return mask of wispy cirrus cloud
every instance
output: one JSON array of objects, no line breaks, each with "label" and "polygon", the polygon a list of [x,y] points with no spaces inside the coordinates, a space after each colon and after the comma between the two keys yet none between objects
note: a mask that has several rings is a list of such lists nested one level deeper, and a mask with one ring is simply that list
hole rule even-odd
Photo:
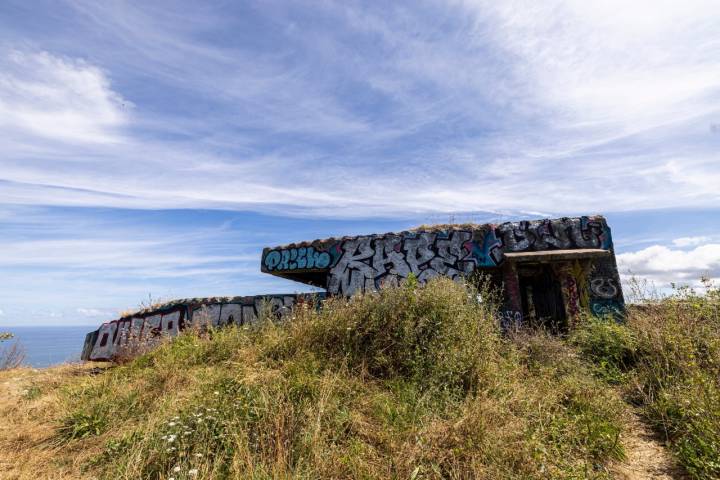
[{"label": "wispy cirrus cloud", "polygon": [[[5,74],[7,85],[32,78],[35,88],[13,103],[2,178],[7,182],[2,192],[4,202],[148,208],[196,208],[249,209],[293,215],[356,216],[479,210],[569,212],[677,206],[698,207],[717,203],[720,177],[716,151],[720,137],[710,127],[720,107],[715,79],[720,68],[717,52],[720,37],[711,26],[720,13],[714,4],[702,2],[692,8],[653,3],[652,8],[589,5],[585,2],[517,3],[475,2],[427,3],[416,9],[393,5],[389,12],[360,4],[263,3],[250,6],[190,6],[183,16],[161,5],[100,4],[71,1],[67,21],[75,28],[73,41],[52,30],[35,42],[56,46],[54,50],[10,50],[25,59]],[[74,79],[83,95],[64,113],[75,122],[59,122],[55,130],[38,122],[20,138],[14,130],[23,126],[18,113],[45,102],[42,92],[64,92],[64,78]],[[37,66],[65,73],[34,77],[28,72]],[[77,146],[82,136],[107,141]]]}]

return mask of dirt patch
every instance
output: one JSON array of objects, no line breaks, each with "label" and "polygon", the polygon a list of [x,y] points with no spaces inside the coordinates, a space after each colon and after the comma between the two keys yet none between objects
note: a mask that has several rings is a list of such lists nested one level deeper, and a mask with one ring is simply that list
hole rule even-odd
[{"label": "dirt patch", "polygon": [[677,464],[672,455],[664,445],[662,440],[640,418],[636,413],[630,412],[627,424],[628,429],[623,439],[627,457],[625,461],[614,464],[611,469],[616,478],[624,480],[676,480],[689,478]]}]

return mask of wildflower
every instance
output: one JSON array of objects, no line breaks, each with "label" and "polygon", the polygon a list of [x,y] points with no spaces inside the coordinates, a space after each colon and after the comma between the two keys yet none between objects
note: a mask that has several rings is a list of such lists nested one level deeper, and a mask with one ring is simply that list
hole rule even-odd
[{"label": "wildflower", "polygon": [[214,394],[215,395],[219,395],[219,391],[215,391]]},{"label": "wildflower", "polygon": [[195,456],[196,457],[200,458],[204,456],[203,455],[202,453],[196,453]]},{"label": "wildflower", "polygon": [[198,469],[190,469],[188,472],[189,475],[192,476],[196,476],[198,473]]},{"label": "wildflower", "polygon": [[180,466],[175,466],[173,469],[174,472],[180,472],[181,468]]},{"label": "wildflower", "polygon": [[168,425],[172,427],[173,427],[177,424],[174,422],[169,422]]}]

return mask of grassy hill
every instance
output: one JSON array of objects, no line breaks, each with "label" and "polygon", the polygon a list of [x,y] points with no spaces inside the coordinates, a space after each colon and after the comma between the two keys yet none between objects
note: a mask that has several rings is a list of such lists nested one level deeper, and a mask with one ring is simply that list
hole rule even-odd
[{"label": "grassy hill", "polygon": [[190,331],[126,364],[113,366],[69,365],[38,371],[20,369],[0,373],[0,477],[5,478],[150,478],[154,479],[237,478],[388,478],[411,479],[446,478],[634,478],[621,468],[634,449],[629,442],[639,418],[669,444],[670,458],[694,478],[720,478],[720,294],[714,289],[704,298],[689,292],[630,311],[627,325],[587,318],[563,339],[535,331],[502,337],[493,318],[493,301],[478,304],[471,288],[441,279],[424,287],[409,285],[346,300],[329,300],[321,311],[303,307],[295,311],[293,321],[278,325],[268,319],[251,328],[228,328],[208,332]]}]

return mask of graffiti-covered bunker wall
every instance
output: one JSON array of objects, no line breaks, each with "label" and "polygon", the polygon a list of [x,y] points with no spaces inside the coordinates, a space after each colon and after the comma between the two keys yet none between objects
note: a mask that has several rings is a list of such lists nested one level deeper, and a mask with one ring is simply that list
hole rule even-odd
[{"label": "graffiti-covered bunker wall", "polygon": [[[498,318],[505,328],[527,323],[563,330],[583,311],[619,317],[625,310],[609,227],[602,216],[537,220],[502,224],[434,226],[404,232],[325,239],[263,249],[261,261],[262,272],[323,288],[330,295],[348,296],[401,282],[413,274],[421,284],[436,276],[473,279],[482,275],[503,291],[504,304]],[[280,317],[299,302],[315,302],[326,295],[299,294],[221,298],[183,299],[140,311],[103,324],[99,329],[87,335],[82,356],[83,360],[105,360],[113,358],[130,342],[175,335],[202,316],[205,321],[215,326],[230,324],[247,324],[256,321],[264,304]]]},{"label": "graffiti-covered bunker wall", "polygon": [[193,324],[211,325],[215,327],[232,324],[241,325],[251,324],[258,319],[263,308],[267,308],[275,315],[282,316],[289,312],[296,303],[314,303],[324,298],[324,293],[318,294],[286,294],[234,297],[195,298],[177,300],[142,310],[137,312],[103,324],[98,330],[87,333],[81,357],[84,360],[108,360],[122,352],[123,348],[134,342],[150,343],[163,336],[175,336],[182,330]]},{"label": "graffiti-covered bunker wall", "polygon": [[584,310],[599,315],[619,315],[625,310],[609,227],[602,216],[589,217],[536,220],[502,224],[434,226],[404,232],[317,240],[263,249],[261,268],[263,272],[327,289],[327,294],[349,296],[356,292],[373,290],[388,284],[398,284],[412,274],[422,283],[438,275],[462,279],[483,273],[502,290],[504,297],[503,311],[499,314],[505,327],[525,322],[564,329]]}]

